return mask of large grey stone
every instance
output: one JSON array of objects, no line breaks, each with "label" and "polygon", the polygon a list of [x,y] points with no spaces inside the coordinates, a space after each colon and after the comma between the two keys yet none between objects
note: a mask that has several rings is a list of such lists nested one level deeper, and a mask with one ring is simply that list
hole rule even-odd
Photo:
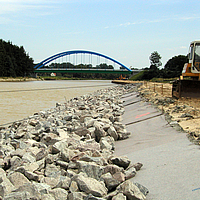
[{"label": "large grey stone", "polygon": [[50,177],[56,177],[60,175],[61,175],[60,167],[56,166],[52,164],[47,164],[46,168],[45,169],[45,176]]},{"label": "large grey stone", "polygon": [[16,188],[14,186],[6,176],[6,174],[4,170],[0,168],[0,196],[3,197],[8,194],[13,190]]},{"label": "large grey stone", "polygon": [[100,182],[93,178],[83,176],[83,175],[80,174],[78,175],[73,178],[77,183],[81,191],[86,192],[84,193],[90,194],[90,193],[94,195],[94,196],[101,197],[102,197],[107,194],[107,188],[102,184]]},{"label": "large grey stone", "polygon": [[65,190],[61,188],[55,188],[49,191],[49,192],[55,199],[56,200],[66,200],[68,196],[68,192]]},{"label": "large grey stone", "polygon": [[127,198],[128,199],[133,200],[131,199],[136,200],[144,200],[147,198],[144,195],[135,184],[128,180],[119,185],[117,189],[118,189],[118,191],[123,193]]},{"label": "large grey stone", "polygon": [[22,173],[18,172],[16,172],[12,173],[12,174],[8,176],[8,178],[13,185],[17,188],[25,184],[26,183],[30,182],[29,181]]},{"label": "large grey stone", "polygon": [[112,198],[112,200],[126,200],[127,199],[125,195],[122,194],[124,193],[118,193],[117,195]]},{"label": "large grey stone", "polygon": [[17,189],[12,192],[25,192],[29,193],[30,199],[33,198],[40,199],[41,197],[41,195],[39,191],[38,192],[38,188],[32,183],[31,182],[27,183],[22,186],[21,186]]},{"label": "large grey stone", "polygon": [[73,192],[68,195],[68,200],[81,200],[85,199],[86,196],[87,195],[82,192]]},{"label": "large grey stone", "polygon": [[33,198],[32,197],[29,192],[25,191],[21,192],[13,192],[9,194],[6,195],[6,197],[5,195],[3,199],[6,200],[25,200]]},{"label": "large grey stone", "polygon": [[60,176],[59,181],[58,179],[58,184],[54,187],[59,188],[61,188],[67,190],[69,189],[71,182],[71,178],[70,178],[66,176]]},{"label": "large grey stone", "polygon": [[78,167],[79,173],[82,172],[86,174],[88,175],[86,176],[99,180],[103,172],[104,168],[105,167],[95,164],[97,163],[89,162],[81,161],[77,161],[77,165]]},{"label": "large grey stone", "polygon": [[110,159],[110,161],[114,164],[120,166],[118,167],[123,167],[125,169],[128,167],[131,162],[131,160],[126,157],[121,157],[117,156],[119,157],[115,156]]},{"label": "large grey stone", "polygon": [[118,140],[118,136],[117,132],[113,126],[112,127],[111,125],[107,131],[110,136],[114,138],[115,142],[116,141]]},{"label": "large grey stone", "polygon": [[120,183],[119,181],[114,178],[113,177],[109,172],[107,173],[102,175],[100,180],[103,180],[105,184],[109,191],[110,191],[116,188]]}]

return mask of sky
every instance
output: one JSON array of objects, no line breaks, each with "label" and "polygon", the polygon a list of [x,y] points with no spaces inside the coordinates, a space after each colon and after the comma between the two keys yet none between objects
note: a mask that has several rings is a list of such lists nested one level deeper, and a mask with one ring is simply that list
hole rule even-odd
[{"label": "sky", "polygon": [[100,53],[110,57],[129,67],[139,68],[150,67],[149,55],[156,50],[161,56],[162,68],[168,60],[175,56],[182,55],[187,55],[190,42],[196,40],[200,40],[200,0],[0,0],[0,39],[11,42],[16,45],[24,47],[29,56],[33,58],[35,64],[54,54],[70,50],[88,50]]}]

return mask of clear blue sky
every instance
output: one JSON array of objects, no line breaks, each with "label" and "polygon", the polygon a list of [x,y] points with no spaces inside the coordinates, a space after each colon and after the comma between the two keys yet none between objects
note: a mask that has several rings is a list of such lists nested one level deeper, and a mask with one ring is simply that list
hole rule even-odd
[{"label": "clear blue sky", "polygon": [[23,46],[36,63],[56,53],[64,51],[78,49],[89,50],[104,54],[113,58],[119,61],[128,67],[134,67],[141,68],[149,66],[149,56],[153,51],[157,51],[162,57],[163,67],[169,59],[177,55],[187,55],[189,43],[194,40],[200,39],[200,0],[0,0],[0,38],[6,41],[10,40],[14,45]]}]

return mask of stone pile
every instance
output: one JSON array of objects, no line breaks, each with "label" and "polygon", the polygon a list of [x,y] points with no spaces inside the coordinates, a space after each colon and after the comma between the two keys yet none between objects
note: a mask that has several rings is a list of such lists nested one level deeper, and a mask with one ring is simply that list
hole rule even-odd
[{"label": "stone pile", "polygon": [[36,113],[25,120],[16,122],[9,127],[0,129],[0,198],[7,200],[24,199],[60,200],[65,199],[71,200],[92,199],[96,200],[105,199],[121,200],[122,199],[136,199],[141,200],[145,199],[148,192],[146,188],[137,183],[132,183],[129,179],[135,176],[137,171],[142,167],[142,163],[131,164],[131,161],[126,157],[118,157],[113,154],[115,147],[115,141],[125,139],[129,137],[130,133],[126,131],[125,126],[121,123],[124,110],[123,103],[120,99],[121,95],[131,91],[135,88],[131,85],[127,86],[119,86],[98,91],[90,95],[86,95],[72,99],[64,104],[57,103],[56,108]]}]

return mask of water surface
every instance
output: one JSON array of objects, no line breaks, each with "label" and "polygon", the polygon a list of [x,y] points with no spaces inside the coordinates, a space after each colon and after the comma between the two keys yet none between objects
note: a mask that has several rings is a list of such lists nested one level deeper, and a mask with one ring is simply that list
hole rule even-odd
[{"label": "water surface", "polygon": [[108,87],[113,86],[110,80],[83,80],[65,80],[61,81],[43,81],[21,82],[0,82],[0,125],[1,125],[21,119],[25,118],[33,114],[42,110],[46,110],[55,107],[57,102],[62,103],[72,98],[86,94],[88,94],[100,89]]}]

